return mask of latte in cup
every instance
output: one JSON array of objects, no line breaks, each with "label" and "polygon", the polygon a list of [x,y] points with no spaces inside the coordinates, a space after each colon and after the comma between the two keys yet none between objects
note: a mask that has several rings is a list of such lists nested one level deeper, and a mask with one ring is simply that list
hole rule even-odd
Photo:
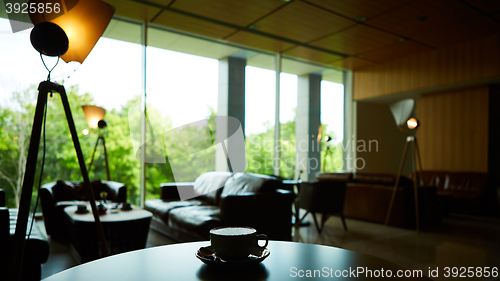
[{"label": "latte in cup", "polygon": [[[248,258],[249,255],[255,252],[265,249],[268,243],[268,237],[264,234],[257,234],[257,232],[254,228],[248,227],[218,227],[220,228],[215,228],[210,231],[210,236],[211,246],[219,257],[224,260],[240,260]],[[264,246],[260,246],[258,243],[259,240],[265,240]]]}]

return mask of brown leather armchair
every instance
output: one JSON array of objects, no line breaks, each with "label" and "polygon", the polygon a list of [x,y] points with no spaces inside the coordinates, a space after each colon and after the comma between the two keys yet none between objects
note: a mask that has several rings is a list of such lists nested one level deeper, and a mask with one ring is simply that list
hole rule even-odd
[{"label": "brown leather armchair", "polygon": [[[345,230],[347,230],[343,211],[344,207],[344,203],[347,181],[324,180],[312,182],[313,183],[304,182],[299,184],[299,193],[295,203],[296,209],[296,224],[298,224],[311,212],[317,230],[320,234],[324,226],[324,224],[331,214],[339,214],[340,216]],[[299,208],[305,209],[306,213],[303,217],[299,219]],[[316,213],[321,213],[322,215],[321,224],[318,224]]]}]

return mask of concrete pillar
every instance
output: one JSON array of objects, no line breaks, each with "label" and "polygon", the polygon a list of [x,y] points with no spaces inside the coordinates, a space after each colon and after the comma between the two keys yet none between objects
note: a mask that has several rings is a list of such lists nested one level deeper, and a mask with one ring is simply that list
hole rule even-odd
[{"label": "concrete pillar", "polygon": [[302,170],[301,179],[304,181],[310,181],[314,180],[316,173],[320,172],[321,165],[320,158],[320,145],[317,141],[318,131],[320,124],[320,96],[321,74],[306,74],[298,77],[298,97],[296,121],[296,172],[297,176]]},{"label": "concrete pillar", "polygon": [[344,71],[343,75],[344,89],[344,129],[343,136],[344,134],[343,143],[343,163],[343,172],[355,172],[354,168],[356,164],[355,162],[356,156],[356,150],[351,148],[356,144],[355,140],[357,139],[357,126],[356,128],[357,120],[357,103],[353,101],[353,71]]},{"label": "concrete pillar", "polygon": [[[219,60],[218,108],[217,113],[218,116],[229,116],[237,118],[241,123],[241,128],[244,133],[245,125],[245,75],[246,59],[234,57]],[[218,122],[216,125],[216,139],[218,144],[224,139],[228,155],[239,155],[243,148],[240,139],[232,141],[229,139],[231,132],[230,123],[226,122]],[[216,171],[228,171],[228,163],[226,155],[221,147],[218,145],[216,155]]]}]

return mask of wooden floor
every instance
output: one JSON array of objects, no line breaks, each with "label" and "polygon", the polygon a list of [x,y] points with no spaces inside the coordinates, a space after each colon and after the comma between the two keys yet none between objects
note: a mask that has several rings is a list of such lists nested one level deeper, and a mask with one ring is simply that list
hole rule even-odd
[{"label": "wooden floor", "polygon": [[[321,235],[318,234],[313,224],[307,227],[301,227],[294,232],[293,240],[299,242],[325,245],[343,248],[375,256],[406,266],[412,269],[421,269],[427,272],[429,268],[443,271],[445,267],[500,267],[500,218],[486,218],[452,214],[444,220],[442,224],[436,227],[421,230],[419,234],[415,230],[392,227],[387,227],[383,225],[350,219],[346,219],[348,231],[344,231],[340,218],[336,217],[329,218]],[[78,264],[72,255],[68,244],[55,242],[49,239],[51,249],[49,259],[42,267],[42,277],[44,278]],[[174,241],[154,231],[150,230],[146,247],[152,247],[176,243]],[[500,278],[465,278],[468,280],[500,280]],[[442,276],[439,278],[433,278],[433,280],[451,280]],[[38,226],[44,230],[43,221],[39,221]],[[310,216],[305,220],[311,220]]]}]

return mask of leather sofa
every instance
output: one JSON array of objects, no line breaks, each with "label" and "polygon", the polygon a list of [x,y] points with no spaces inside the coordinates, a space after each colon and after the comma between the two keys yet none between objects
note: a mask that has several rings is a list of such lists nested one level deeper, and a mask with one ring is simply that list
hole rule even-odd
[{"label": "leather sofa", "polygon": [[[0,280],[6,280],[8,277],[9,270],[12,265],[13,255],[13,242],[18,214],[17,209],[6,209],[4,203],[5,194],[4,190],[0,189]],[[47,261],[49,254],[49,245],[46,239],[38,230],[37,226],[35,224],[30,235],[25,244],[25,250],[23,260],[21,276],[21,280],[41,280],[41,265]],[[27,225],[31,225],[31,220]]]},{"label": "leather sofa", "polygon": [[[63,211],[65,207],[79,204],[88,201],[86,194],[81,182],[58,181],[45,184],[41,187],[40,193],[40,197],[43,217],[47,234],[54,240],[67,240],[69,236]],[[112,181],[106,181],[92,181],[91,184],[95,199],[100,201],[100,191],[106,191],[107,195],[106,199],[115,202],[126,202],[127,198],[127,190],[124,184]]]},{"label": "leather sofa", "polygon": [[[442,199],[446,209],[451,212],[482,215],[483,214],[498,214],[498,199],[497,188],[487,173],[475,172],[458,172],[431,170],[422,170],[423,182],[426,185],[431,185],[437,187],[437,195]],[[414,172],[410,178],[415,178]]]},{"label": "leather sofa", "polygon": [[[293,193],[284,189],[281,179],[270,176],[247,173],[209,172],[201,175],[192,183],[165,183],[160,185],[162,198],[146,200],[145,208],[153,213],[151,228],[177,241],[192,241],[209,240],[209,229],[221,226],[247,226],[254,227],[260,233],[266,234],[270,239],[281,240],[291,240],[291,226]],[[193,199],[185,200],[179,200],[179,193],[186,194],[192,194]]]},{"label": "leather sofa", "polygon": [[[343,212],[345,217],[381,223],[385,223],[386,216],[397,176],[393,174],[371,173],[358,173],[354,174],[342,173],[317,174],[316,180],[321,181],[347,181],[344,208]],[[413,181],[407,177],[402,176],[400,179],[390,217],[389,224],[402,227],[414,228],[416,223],[415,214],[415,206]],[[433,186],[423,186],[418,188],[419,218],[421,226],[437,223],[441,220],[441,213],[436,195],[436,188]]]}]

